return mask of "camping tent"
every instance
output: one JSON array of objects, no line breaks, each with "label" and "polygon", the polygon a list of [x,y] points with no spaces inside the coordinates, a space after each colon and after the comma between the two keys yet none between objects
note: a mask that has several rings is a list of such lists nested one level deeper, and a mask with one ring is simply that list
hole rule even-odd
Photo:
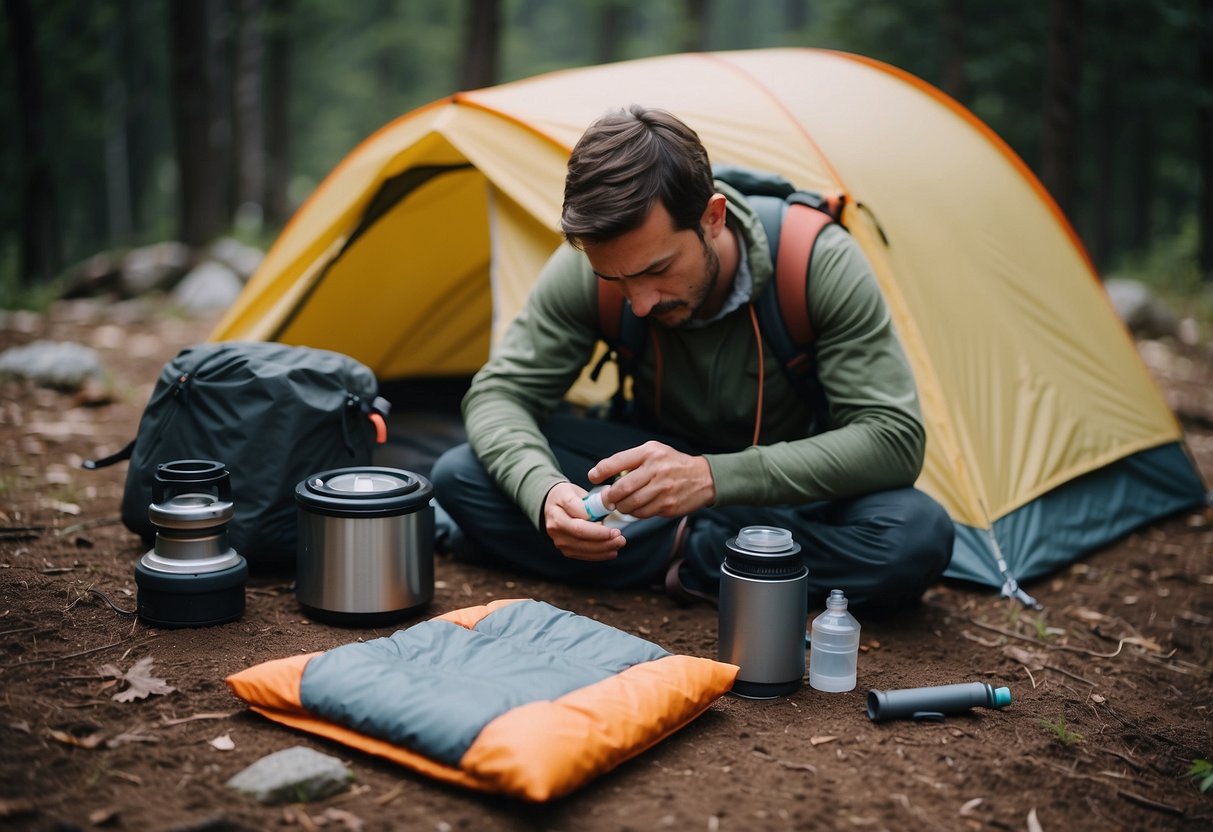
[{"label": "camping tent", "polygon": [[445,98],[392,121],[351,152],[300,209],[213,336],[217,339],[268,339],[337,350],[361,359],[383,379],[472,373],[521,304],[541,264],[557,245],[565,161],[583,128],[608,109],[636,102],[671,110],[697,130],[714,161],[777,171],[802,188],[844,191],[850,207],[843,219],[870,259],[917,377],[927,428],[929,453],[918,485],[947,507],[959,534],[948,575],[1017,590],[1016,580],[1038,576],[1157,517],[1203,502],[1205,489],[1182,443],[1181,432],[1117,318],[1073,229],[1034,176],[1002,141],[955,101],[903,71],[854,55],[806,48],[667,56],[559,72]]}]

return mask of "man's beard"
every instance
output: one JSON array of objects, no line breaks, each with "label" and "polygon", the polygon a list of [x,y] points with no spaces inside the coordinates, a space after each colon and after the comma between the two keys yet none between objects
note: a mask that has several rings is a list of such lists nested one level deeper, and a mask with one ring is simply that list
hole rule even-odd
[{"label": "man's beard", "polygon": [[[648,315],[655,318],[664,326],[675,328],[685,327],[697,316],[712,294],[718,283],[720,270],[720,260],[716,252],[701,238],[705,259],[705,281],[699,292],[693,297],[687,300],[673,300],[663,301],[655,305]],[[690,312],[685,317],[671,324],[665,324],[660,321],[660,316],[687,307]]]}]

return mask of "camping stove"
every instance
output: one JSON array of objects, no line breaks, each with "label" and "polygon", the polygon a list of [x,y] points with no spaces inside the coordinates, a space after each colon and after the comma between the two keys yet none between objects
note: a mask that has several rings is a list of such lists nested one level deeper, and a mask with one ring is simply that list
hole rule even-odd
[{"label": "camping stove", "polygon": [[179,460],[158,465],[148,517],[156,529],[155,547],[140,558],[135,571],[138,594],[137,607],[140,618],[148,625],[173,628],[209,626],[235,620],[243,615],[245,604],[244,588],[248,573],[247,561],[228,545],[226,527],[235,512],[230,496],[230,476],[223,463],[209,460]]}]

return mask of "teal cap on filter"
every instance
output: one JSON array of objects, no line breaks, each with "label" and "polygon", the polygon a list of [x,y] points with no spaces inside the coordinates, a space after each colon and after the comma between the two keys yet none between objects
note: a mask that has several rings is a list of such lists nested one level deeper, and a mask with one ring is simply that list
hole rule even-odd
[{"label": "teal cap on filter", "polygon": [[994,700],[991,707],[997,708],[1001,708],[1011,704],[1011,693],[1008,687],[1000,687],[994,689]]}]

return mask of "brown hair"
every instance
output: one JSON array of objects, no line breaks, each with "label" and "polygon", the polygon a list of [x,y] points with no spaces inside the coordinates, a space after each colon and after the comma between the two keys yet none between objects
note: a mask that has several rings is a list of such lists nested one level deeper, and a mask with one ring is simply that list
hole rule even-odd
[{"label": "brown hair", "polygon": [[575,145],[568,164],[561,223],[566,238],[575,246],[609,240],[640,226],[657,198],[671,215],[675,230],[691,229],[703,237],[699,222],[715,189],[708,156],[695,131],[668,112],[633,104],[630,108],[609,112],[591,125]]}]

